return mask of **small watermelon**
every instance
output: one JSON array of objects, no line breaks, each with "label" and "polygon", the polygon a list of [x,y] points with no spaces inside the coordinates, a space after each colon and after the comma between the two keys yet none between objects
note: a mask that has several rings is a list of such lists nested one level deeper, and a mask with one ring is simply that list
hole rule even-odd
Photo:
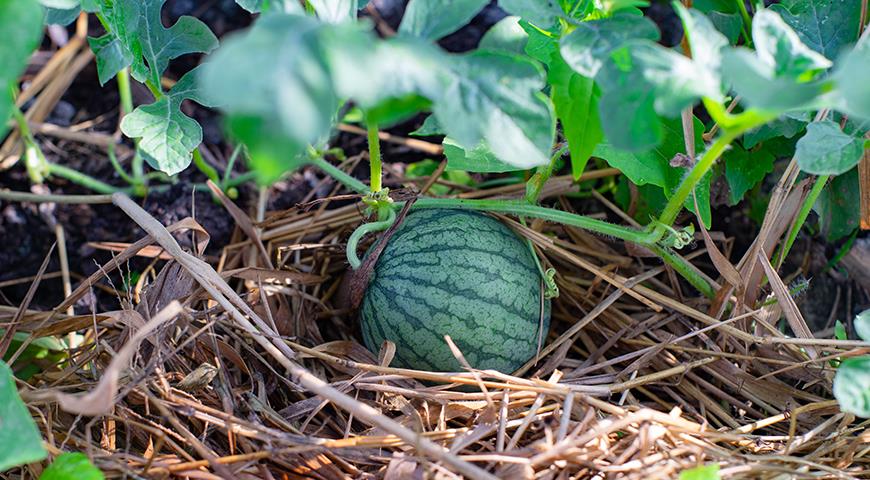
[{"label": "small watermelon", "polygon": [[371,350],[377,352],[385,339],[396,343],[396,355],[392,366],[431,371],[463,371],[462,367],[451,352],[444,338],[448,334],[472,367],[511,373],[535,355],[540,337],[545,340],[550,320],[550,301],[544,301],[542,318],[542,294],[540,274],[531,252],[522,239],[500,221],[476,212],[447,209],[413,211],[395,232],[377,262],[362,302],[361,320],[364,343]]}]

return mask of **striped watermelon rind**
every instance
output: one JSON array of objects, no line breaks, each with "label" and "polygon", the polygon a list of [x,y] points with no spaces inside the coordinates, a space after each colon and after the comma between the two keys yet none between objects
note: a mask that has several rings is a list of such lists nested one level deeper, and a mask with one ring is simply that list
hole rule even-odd
[{"label": "striped watermelon rind", "polygon": [[461,367],[443,338],[448,334],[472,367],[510,373],[528,361],[537,352],[539,337],[545,340],[550,320],[550,301],[542,299],[541,278],[532,254],[524,241],[498,220],[480,213],[458,210],[433,209],[412,212],[396,231],[379,258],[362,302],[361,323],[364,343],[372,351],[378,351],[385,339],[396,343],[394,366],[431,371],[462,371]]}]

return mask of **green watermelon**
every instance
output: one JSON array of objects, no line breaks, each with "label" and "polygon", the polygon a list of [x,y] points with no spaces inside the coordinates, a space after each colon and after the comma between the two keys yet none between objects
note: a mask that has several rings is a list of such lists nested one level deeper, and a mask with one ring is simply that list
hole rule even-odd
[{"label": "green watermelon", "polygon": [[546,339],[550,318],[550,301],[544,301],[544,315],[541,319],[542,298],[541,277],[531,252],[522,239],[500,221],[476,212],[447,209],[431,209],[411,213],[393,235],[376,264],[362,302],[361,325],[364,343],[371,350],[377,353],[385,339],[396,343],[396,355],[392,366],[431,371],[463,371],[462,367],[452,354],[444,338],[448,334],[472,367],[510,373],[528,361],[537,351],[539,338]]}]

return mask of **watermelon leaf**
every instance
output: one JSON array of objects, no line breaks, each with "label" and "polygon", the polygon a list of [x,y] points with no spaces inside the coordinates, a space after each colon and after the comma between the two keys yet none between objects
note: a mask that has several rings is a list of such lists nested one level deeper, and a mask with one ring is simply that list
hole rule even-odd
[{"label": "watermelon leaf", "polygon": [[329,23],[335,24],[339,23],[355,21],[357,16],[357,12],[359,8],[359,0],[307,0],[309,4],[313,7],[319,18]]},{"label": "watermelon leaf", "polygon": [[836,398],[839,402],[842,410],[866,418],[870,418],[870,356],[862,356],[843,360],[838,369],[834,380],[833,391]]},{"label": "watermelon leaf", "polygon": [[297,0],[236,0],[236,3],[241,7],[251,13],[283,13],[304,15],[305,11]]},{"label": "watermelon leaf", "polygon": [[763,148],[756,151],[749,151],[734,144],[731,149],[723,154],[725,165],[725,175],[729,188],[729,203],[734,206],[743,199],[744,195],[773,170],[775,156]]},{"label": "watermelon leaf", "polygon": [[864,140],[844,133],[838,124],[829,120],[824,120],[810,123],[807,127],[807,133],[797,142],[796,155],[796,160],[801,169],[806,172],[817,175],[839,175],[848,171],[857,165],[863,156],[864,150]]},{"label": "watermelon leaf", "polygon": [[858,314],[855,318],[853,323],[854,325],[855,331],[859,338],[863,339],[865,341],[870,341],[870,308]]},{"label": "watermelon leaf", "polygon": [[525,52],[525,47],[528,41],[529,36],[520,24],[520,17],[514,16],[508,16],[499,21],[486,32],[482,38],[479,45],[479,49],[498,50],[521,55]]},{"label": "watermelon leaf", "polygon": [[407,4],[398,32],[429,40],[437,40],[454,32],[466,24],[484,7],[488,4],[490,0],[412,0]]},{"label": "watermelon leaf", "polygon": [[484,140],[470,149],[463,146],[450,137],[445,137],[443,141],[444,154],[448,160],[447,169],[483,173],[500,173],[521,170],[521,169],[501,161],[491,150]]},{"label": "watermelon leaf", "polygon": [[812,209],[818,214],[822,233],[828,242],[833,242],[845,237],[853,232],[858,226],[860,219],[860,209],[854,207],[860,204],[860,191],[857,168],[851,170],[831,179],[822,191]]},{"label": "watermelon leaf", "polygon": [[836,83],[837,90],[833,92],[835,104],[839,110],[852,116],[865,120],[870,120],[870,88],[867,88],[867,78],[870,78],[870,37],[864,35],[854,49],[844,56],[833,73],[833,78]]},{"label": "watermelon leaf", "polygon": [[7,121],[11,116],[13,105],[10,93],[13,86],[17,87],[18,77],[24,69],[31,54],[37,47],[42,37],[43,11],[39,4],[34,0],[0,0],[0,31],[3,31],[4,45],[0,50],[0,138],[4,137],[7,130]]},{"label": "watermelon leaf", "polygon": [[[0,445],[4,445],[0,450],[0,473],[12,467],[41,460],[46,457],[47,453],[43,447],[40,433],[27,408],[19,396],[11,370],[4,361],[0,361]],[[41,23],[41,11],[38,17]],[[20,0],[14,0],[15,4]]]},{"label": "watermelon leaf", "polygon": [[783,21],[793,29],[806,46],[830,59],[838,58],[846,46],[854,42],[858,36],[859,22],[855,20],[860,18],[861,0],[784,0],[779,3],[772,5],[768,8],[782,17]]},{"label": "watermelon leaf", "polygon": [[547,29],[554,26],[558,20],[567,17],[558,0],[537,0],[533,1],[523,0],[499,0],[498,5],[511,15],[515,15],[542,28]]},{"label": "watermelon leaf", "polygon": [[612,17],[589,21],[580,23],[575,30],[561,39],[561,54],[567,64],[580,74],[591,78],[595,76],[611,52],[619,48],[631,39],[644,39],[655,41],[659,39],[659,31],[653,22],[645,17],[622,13]]},{"label": "watermelon leaf", "polygon": [[169,175],[173,175],[182,171],[190,164],[193,150],[202,142],[202,129],[198,123],[181,112],[181,105],[184,100],[189,99],[206,106],[214,106],[195,85],[195,80],[201,67],[197,67],[182,77],[170,91],[152,104],[137,107],[131,114],[124,117],[121,123],[121,128],[124,134],[131,138],[141,138],[138,146],[153,167]]}]

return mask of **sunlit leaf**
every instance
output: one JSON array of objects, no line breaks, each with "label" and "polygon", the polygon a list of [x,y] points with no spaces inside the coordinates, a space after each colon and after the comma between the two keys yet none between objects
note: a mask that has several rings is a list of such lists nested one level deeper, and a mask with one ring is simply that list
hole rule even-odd
[{"label": "sunlit leaf", "polygon": [[837,175],[847,172],[857,165],[863,156],[864,148],[864,138],[856,138],[843,132],[839,125],[829,120],[824,120],[810,123],[807,127],[807,133],[797,143],[795,158],[800,168],[805,172],[817,175]]},{"label": "sunlit leaf", "polygon": [[591,78],[595,76],[612,51],[622,46],[631,39],[638,39],[657,40],[659,36],[659,31],[653,22],[645,17],[627,14],[618,14],[612,17],[584,22],[578,25],[576,29],[561,40],[561,55],[569,65],[580,74]]},{"label": "sunlit leaf", "polygon": [[679,480],[720,480],[720,468],[718,464],[708,464],[684,470],[685,471],[680,472]]},{"label": "sunlit leaf", "polygon": [[11,88],[17,85],[19,76],[24,69],[31,54],[37,47],[42,36],[43,12],[39,4],[34,0],[0,0],[0,29],[3,33],[3,45],[0,49],[0,138],[4,137],[7,130],[7,122],[12,112]]},{"label": "sunlit leaf", "polygon": [[356,19],[359,6],[359,0],[307,0],[314,9],[320,19],[330,23],[340,23],[352,21]]},{"label": "sunlit leaf", "polygon": [[82,453],[75,452],[73,453],[64,453],[58,456],[43,472],[39,479],[42,480],[104,480],[104,474],[92,464],[86,455]]},{"label": "sunlit leaf", "polygon": [[856,20],[860,18],[861,8],[861,0],[783,0],[778,3],[770,6],[770,10],[779,13],[784,21],[793,28],[804,44],[814,51],[819,53],[830,59],[837,59],[845,47],[857,40],[859,24]]},{"label": "sunlit leaf", "polygon": [[480,49],[502,50],[511,53],[520,54],[524,53],[526,44],[528,41],[528,35],[520,24],[520,17],[514,16],[508,16],[499,21],[486,32],[482,38],[479,45]]},{"label": "sunlit leaf", "polygon": [[839,402],[842,410],[866,418],[870,418],[870,356],[862,356],[843,360],[838,369],[834,380],[833,391],[836,398]]},{"label": "sunlit leaf", "polygon": [[482,8],[488,4],[490,0],[411,0],[407,6],[399,28],[399,32],[430,40],[436,40],[454,32],[469,22]]},{"label": "sunlit leaf", "polygon": [[853,324],[856,332],[859,337],[865,341],[870,342],[870,308],[858,314],[855,318]]},{"label": "sunlit leaf", "polygon": [[499,0],[498,3],[500,7],[510,14],[518,16],[540,27],[547,29],[553,26],[561,18],[567,17],[558,0]]},{"label": "sunlit leaf", "polygon": [[[18,393],[11,369],[4,362],[0,360],[0,446],[0,473],[12,467],[40,460],[46,457],[47,453],[43,447],[41,436],[33,419]],[[41,12],[37,18],[41,24]],[[11,0],[17,2],[21,0]]]}]

